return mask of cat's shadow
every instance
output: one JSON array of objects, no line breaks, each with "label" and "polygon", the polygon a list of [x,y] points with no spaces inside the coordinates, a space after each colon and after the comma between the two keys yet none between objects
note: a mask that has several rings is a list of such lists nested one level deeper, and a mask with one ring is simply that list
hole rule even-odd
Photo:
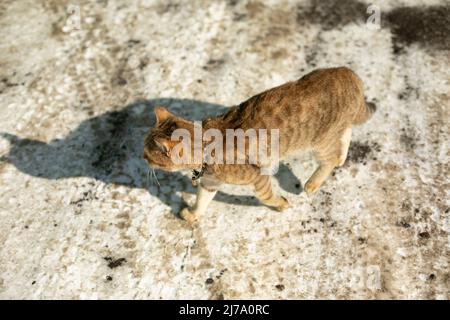
[{"label": "cat's shadow", "polygon": [[[12,164],[22,172],[32,176],[48,179],[60,179],[78,177],[87,177],[94,178],[108,184],[113,183],[130,187],[146,189],[152,194],[171,207],[174,213],[186,205],[177,191],[195,193],[189,177],[177,172],[167,172],[155,170],[156,178],[149,172],[148,167],[142,158],[143,144],[144,137],[155,121],[153,110],[155,106],[162,105],[175,114],[193,121],[199,121],[205,117],[218,115],[226,111],[227,107],[220,105],[199,101],[184,99],[161,98],[135,102],[119,110],[107,112],[84,121],[62,139],[54,139],[47,143],[36,140],[20,137],[7,133],[0,133],[0,136],[9,141],[10,145],[10,152],[0,159]],[[276,176],[282,189],[289,192],[297,194],[301,192],[299,188],[300,182],[286,165],[280,164],[280,170]],[[260,204],[254,197],[230,195],[220,192],[214,200],[228,203],[254,206]]]}]

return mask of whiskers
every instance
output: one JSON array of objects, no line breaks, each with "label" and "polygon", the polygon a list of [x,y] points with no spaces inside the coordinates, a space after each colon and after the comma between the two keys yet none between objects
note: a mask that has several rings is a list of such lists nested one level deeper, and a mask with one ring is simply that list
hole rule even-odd
[{"label": "whiskers", "polygon": [[153,168],[152,169],[153,175],[158,185],[159,187],[160,185],[160,184],[157,177],[155,172]]},{"label": "whiskers", "polygon": [[148,167],[147,170],[147,186],[150,186],[149,182],[151,176],[151,183],[153,186],[154,181],[156,181],[157,185],[160,186],[160,184],[155,172],[154,168]]},{"label": "whiskers", "polygon": [[150,167],[147,168],[146,182],[147,188],[150,186],[149,179],[150,181]]}]

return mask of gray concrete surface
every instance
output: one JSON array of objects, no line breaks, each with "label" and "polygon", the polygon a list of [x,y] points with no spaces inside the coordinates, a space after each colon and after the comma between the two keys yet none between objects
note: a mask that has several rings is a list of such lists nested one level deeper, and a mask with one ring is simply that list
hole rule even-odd
[{"label": "gray concrete surface", "polygon": [[[392,298],[446,299],[450,298],[449,134],[449,10],[448,1],[375,1],[381,10],[381,29],[374,29],[366,24],[369,1],[124,1],[40,1],[1,1],[0,5],[0,299],[87,299],[250,298],[297,299]],[[375,102],[379,109],[370,122],[354,130],[349,159],[315,196],[307,197],[300,188],[317,164],[307,153],[286,161],[277,176],[279,190],[294,206],[285,213],[278,213],[259,205],[248,189],[228,186],[213,202],[207,215],[193,228],[175,216],[180,207],[195,200],[188,173],[158,173],[155,181],[140,158],[143,136],[154,120],[151,110],[157,103],[193,120],[219,112],[267,88],[292,80],[315,68],[348,65],[365,81],[368,100]]]}]

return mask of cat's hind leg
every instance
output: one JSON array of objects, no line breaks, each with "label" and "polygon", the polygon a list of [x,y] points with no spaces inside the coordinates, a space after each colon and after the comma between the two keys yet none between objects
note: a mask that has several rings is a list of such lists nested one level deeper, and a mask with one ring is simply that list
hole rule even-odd
[{"label": "cat's hind leg", "polygon": [[351,128],[346,128],[339,136],[339,141],[331,140],[318,146],[315,150],[316,157],[319,162],[319,166],[313,174],[308,180],[305,186],[305,191],[309,194],[311,194],[318,190],[331,173],[334,168],[343,165],[346,159],[351,138]]},{"label": "cat's hind leg", "polygon": [[343,165],[344,164],[348,154],[349,147],[351,140],[351,135],[352,131],[350,126],[349,128],[345,129],[340,139],[340,146],[339,161],[338,165],[339,167]]},{"label": "cat's hind leg", "polygon": [[304,190],[309,194],[311,194],[317,191],[327,178],[335,167],[336,167],[336,162],[328,161],[321,161],[319,166],[313,174],[308,180],[305,186]]}]

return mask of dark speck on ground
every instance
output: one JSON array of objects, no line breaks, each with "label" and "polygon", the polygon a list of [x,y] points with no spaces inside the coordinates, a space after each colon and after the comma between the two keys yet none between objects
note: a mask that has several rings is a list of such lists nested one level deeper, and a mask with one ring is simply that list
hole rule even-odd
[{"label": "dark speck on ground", "polygon": [[124,258],[115,259],[111,257],[105,257],[104,260],[108,262],[108,266],[111,270],[112,269],[116,268],[120,266],[124,263],[126,263],[126,259]]},{"label": "dark speck on ground", "polygon": [[283,291],[285,288],[286,287],[282,284],[278,284],[274,287],[279,291]]}]

